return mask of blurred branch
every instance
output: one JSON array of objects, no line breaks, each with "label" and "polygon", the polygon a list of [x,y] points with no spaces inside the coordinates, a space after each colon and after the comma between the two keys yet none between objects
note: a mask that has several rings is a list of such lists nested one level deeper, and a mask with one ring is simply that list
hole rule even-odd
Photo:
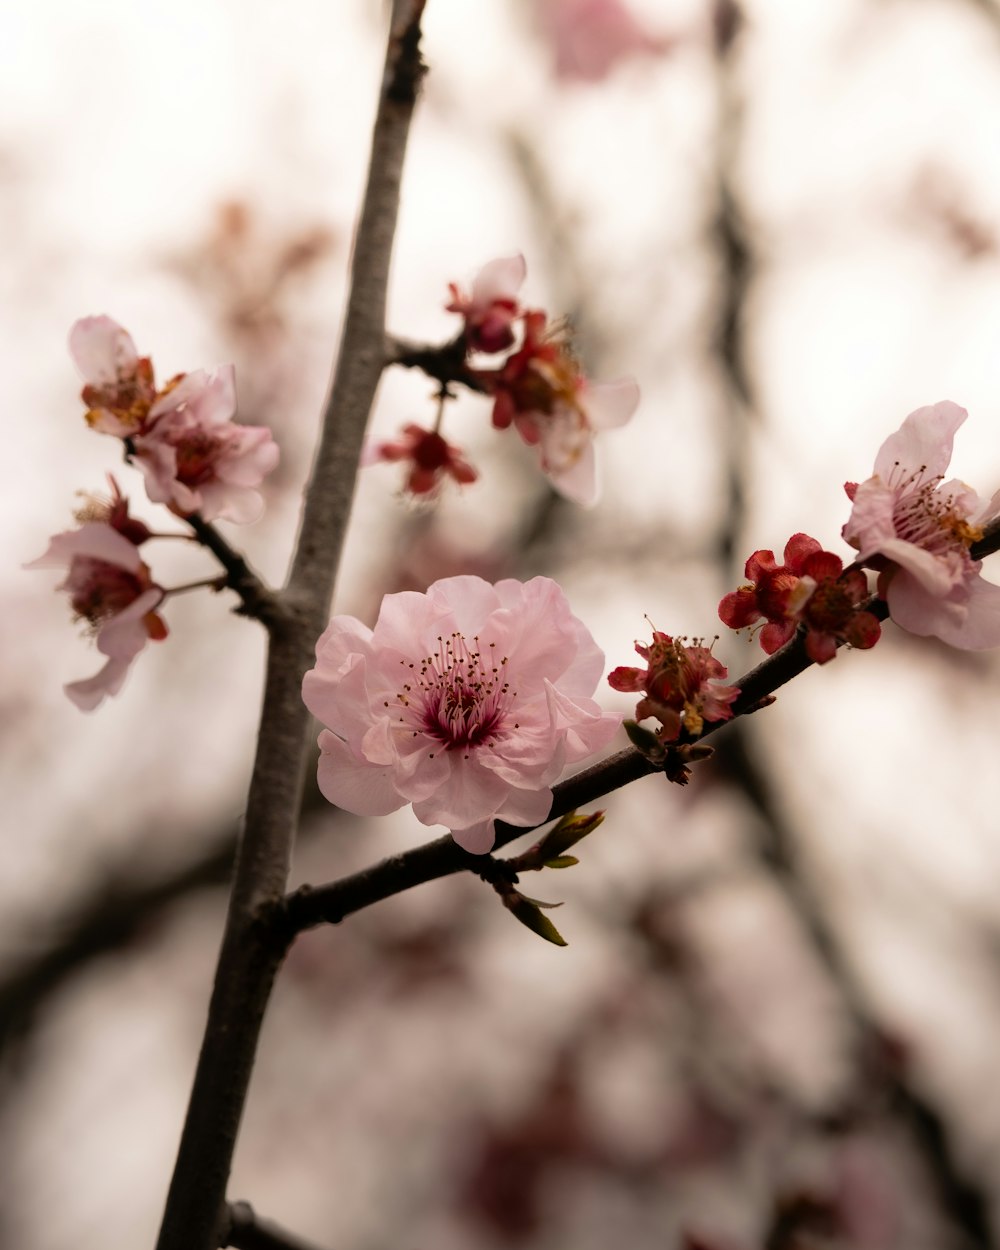
[{"label": "blurred branch", "polygon": [[241,614],[259,620],[269,630],[276,627],[284,618],[285,614],[278,597],[251,568],[243,555],[235,550],[215,527],[202,519],[198,512],[185,517],[198,542],[213,553],[226,572],[225,585],[237,593],[243,604],[238,610]]},{"label": "blurred branch", "polygon": [[[774,876],[838,990],[855,1033],[863,1062],[884,1048],[882,1033],[866,996],[840,946],[835,929],[827,917],[820,896],[800,869],[795,849],[795,840],[763,771],[747,748],[743,725],[736,725],[720,744],[716,758],[758,814],[763,833],[756,846],[761,862]],[[948,1126],[939,1111],[913,1083],[902,1063],[880,1066],[880,1074],[891,1105],[886,1109],[903,1122],[933,1181],[941,1208],[963,1235],[966,1246],[987,1250],[995,1244],[992,1236],[988,1195],[964,1174],[953,1152]]]},{"label": "blurred branch", "polygon": [[418,343],[395,336],[386,336],[384,365],[397,365],[402,367],[419,369],[429,377],[447,386],[457,382],[478,393],[486,393],[486,387],[467,366],[467,349],[464,333],[441,345],[434,345]]},{"label": "blurred branch", "polygon": [[271,629],[258,743],[248,797],[245,831],[238,851],[226,923],[203,1039],[156,1250],[216,1250],[224,1212],[225,1192],[267,1003],[284,952],[260,917],[283,903],[305,769],[309,715],[300,698],[301,677],[312,662],[315,642],[325,625],[348,521],[364,432],[384,364],[385,302],[403,164],[410,124],[424,70],[419,49],[423,0],[396,0],[390,23],[366,184],[356,232],[347,303],[339,351],[283,603],[286,611]]},{"label": "blurred branch", "polygon": [[219,1243],[220,1247],[234,1247],[238,1250],[316,1250],[312,1243],[308,1243],[288,1233],[274,1224],[258,1218],[248,1202],[230,1203],[227,1209],[228,1227]]}]

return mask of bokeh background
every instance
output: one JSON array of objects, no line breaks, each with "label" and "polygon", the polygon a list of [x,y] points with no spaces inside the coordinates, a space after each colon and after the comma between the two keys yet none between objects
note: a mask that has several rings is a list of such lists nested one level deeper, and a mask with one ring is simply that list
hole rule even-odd
[{"label": "bokeh background", "polygon": [[[447,879],[299,940],[283,972],[266,1025],[229,1194],[328,1250],[608,1247],[726,1250],[994,1246],[1000,1237],[1000,793],[997,656],[960,654],[888,627],[880,647],[805,673],[767,710],[717,736],[718,753],[683,791],[654,776],[609,799],[607,823],[582,848],[582,864],[528,891],[564,900],[561,950],[516,925],[480,881]],[[481,482],[421,510],[400,499],[398,467],[364,471],[335,607],[373,620],[381,594],[457,572],[557,578],[616,666],[649,629],[714,636],[719,595],[738,584],[746,555],[803,529],[843,555],[844,481],[867,477],[879,443],[912,408],[947,397],[969,408],[953,468],[985,494],[1000,486],[1000,9],[990,0],[628,0],[427,0],[425,53],[430,69],[408,156],[390,302],[392,331],[435,343],[455,332],[445,290],[498,254],[527,256],[526,302],[570,317],[592,377],[636,376],[644,398],[631,426],[602,440],[603,501],[587,513],[556,499],[516,436],[492,431],[484,398],[460,397],[444,430],[482,469]],[[263,634],[209,592],[170,601],[171,638],[142,654],[121,696],[84,717],[60,689],[99,666],[48,572],[22,572],[110,468],[153,520],[114,442],[86,430],[65,334],[76,317],[106,311],[128,327],[161,376],[233,359],[245,421],[270,423],[284,453],[262,522],[230,535],[270,580],[282,582],[333,354],[381,64],[385,10],[374,0],[247,2],[7,0],[0,11],[0,350],[4,378],[2,700],[3,871],[0,888],[0,1244],[15,1250],[132,1250],[154,1242],[199,1042],[225,904],[224,884],[248,777],[260,692]],[[409,814],[366,823],[308,797],[294,880],[324,881],[426,837]],[[379,436],[434,416],[433,383],[398,369],[386,375],[372,426]],[[153,552],[156,576],[171,585],[214,571],[205,554],[166,542]],[[760,658],[754,643],[730,634],[715,649],[735,677]],[[606,689],[606,707],[628,713],[631,701]]]}]

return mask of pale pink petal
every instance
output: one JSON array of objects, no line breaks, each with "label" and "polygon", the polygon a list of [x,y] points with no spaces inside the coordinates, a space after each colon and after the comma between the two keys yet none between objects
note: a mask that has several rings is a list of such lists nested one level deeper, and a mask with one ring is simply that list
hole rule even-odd
[{"label": "pale pink petal", "polygon": [[138,357],[132,337],[108,315],[88,317],[78,320],[71,329],[69,337],[69,348],[77,368],[88,383],[97,386],[107,386],[134,372]]},{"label": "pale pink petal", "polygon": [[846,541],[857,548],[861,559],[866,559],[880,550],[883,543],[896,537],[896,527],[893,513],[896,495],[879,477],[872,477],[858,485],[851,514],[841,533]]},{"label": "pale pink petal", "polygon": [[469,853],[476,855],[485,854],[491,850],[495,841],[495,834],[494,821],[489,819],[463,829],[455,829],[451,830],[452,837],[456,843]]},{"label": "pale pink petal", "polygon": [[221,424],[231,420],[236,410],[235,370],[233,364],[226,364],[210,370],[199,369],[187,374],[170,390],[156,401],[149,412],[149,421],[151,425],[163,416],[186,408],[199,424],[207,426]]},{"label": "pale pink petal", "polygon": [[590,425],[596,430],[618,428],[626,424],[634,414],[638,406],[640,394],[638,385],[634,379],[627,378],[608,382],[585,381],[578,397],[585,410]]},{"label": "pale pink petal", "polygon": [[465,634],[470,640],[478,633],[487,617],[501,606],[495,588],[480,578],[473,576],[457,576],[440,580],[428,589],[427,597],[443,613],[447,612],[454,628]]},{"label": "pale pink petal", "polygon": [[143,593],[121,612],[107,620],[99,629],[96,641],[98,649],[104,654],[112,658],[130,661],[143,649],[149,637],[143,618],[161,602],[164,593],[161,588],[155,587]]},{"label": "pale pink petal", "polygon": [[319,735],[320,758],[318,768],[318,785],[325,798],[335,805],[358,815],[373,816],[385,815],[397,810],[406,802],[394,789],[391,769],[370,764],[362,758],[358,758],[344,741],[327,730]]},{"label": "pale pink petal", "polygon": [[922,407],[909,414],[898,431],[885,440],[877,456],[873,472],[888,483],[896,464],[913,471],[924,470],[924,478],[940,476],[950,463],[955,433],[967,418],[967,411],[951,401],[942,401],[933,405]]},{"label": "pale pink petal", "polygon": [[463,828],[492,816],[502,804],[509,788],[507,784],[473,758],[465,759],[458,751],[451,753],[457,757],[444,781],[429,799],[415,802],[412,807],[418,820],[426,824],[440,824],[450,828]]},{"label": "pale pink petal", "polygon": [[514,300],[526,276],[526,262],[523,255],[517,254],[510,257],[499,258],[485,264],[478,272],[472,284],[472,303],[484,309],[498,300]]},{"label": "pale pink petal", "polygon": [[86,522],[76,530],[63,532],[51,538],[48,549],[39,558],[24,565],[26,569],[63,566],[71,564],[74,558],[85,557],[104,561],[132,572],[138,572],[142,564],[137,547],[111,526],[104,522]]},{"label": "pale pink petal", "polygon": [[589,437],[563,467],[554,467],[545,471],[553,486],[561,495],[582,507],[591,507],[596,504],[600,496],[600,490],[597,477],[596,455],[591,441]]},{"label": "pale pink petal", "polygon": [[72,702],[83,711],[95,710],[107,697],[116,695],[122,688],[131,663],[130,659],[120,658],[110,658],[99,672],[90,678],[66,684],[63,689]]},{"label": "pale pink petal", "polygon": [[976,575],[954,599],[943,599],[928,592],[919,582],[905,574],[895,576],[889,587],[887,596],[892,619],[904,629],[919,636],[935,636],[953,647],[970,650],[983,650],[1000,646],[1000,588]]}]

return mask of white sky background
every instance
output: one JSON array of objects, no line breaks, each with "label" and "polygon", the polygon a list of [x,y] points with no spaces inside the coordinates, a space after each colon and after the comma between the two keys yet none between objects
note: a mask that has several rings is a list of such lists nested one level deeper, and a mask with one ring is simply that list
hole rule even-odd
[{"label": "white sky background", "polygon": [[[232,535],[270,579],[281,580],[340,314],[345,266],[381,61],[380,8],[374,3],[45,3],[7,0],[0,12],[0,338],[6,412],[0,491],[8,557],[3,563],[3,829],[8,868],[0,882],[0,958],[17,963],[68,899],[129,851],[153,865],[171,857],[170,830],[187,843],[237,815],[252,755],[262,650],[259,632],[209,597],[170,603],[171,639],[141,656],[122,696],[84,717],[62,696],[61,683],[95,672],[98,657],[74,632],[50,574],[20,571],[69,520],[74,490],[99,487],[108,468],[135,491],[137,476],[116,463],[116,445],[85,430],[65,336],[75,317],[107,311],[129,328],[162,377],[232,357],[213,311],[165,263],[206,234],[219,201],[245,197],[274,234],[323,223],[337,235],[330,261],[293,313],[291,403],[273,416],[287,486],[259,525]],[[745,48],[746,134],[739,173],[761,265],[747,326],[761,408],[749,448],[751,496],[744,553],[804,529],[842,554],[843,480],[866,477],[880,442],[913,407],[948,397],[970,408],[952,467],[984,494],[1000,486],[1000,24],[979,18],[972,3],[757,0]],[[553,87],[546,54],[501,0],[428,0],[425,53],[432,70],[410,148],[393,278],[390,322],[401,334],[436,339],[451,333],[444,288],[495,255],[526,252],[529,300],[557,313],[566,282],[501,140],[517,130],[538,144],[575,240],[603,376],[636,375],[644,401],[631,427],[605,443],[605,501],[585,517],[559,576],[614,664],[627,663],[646,612],[665,631],[714,634],[721,584],[694,561],[671,567],[670,553],[697,545],[718,514],[723,399],[704,347],[714,309],[702,198],[713,176],[716,100],[701,3],[635,2],[660,32],[684,37],[670,59],[624,66],[602,85]],[[998,661],[992,655],[944,665],[936,646],[904,638],[890,627],[880,648],[804,675],[752,726],[779,765],[790,812],[889,1020],[921,1037],[918,1057],[964,1115],[970,1145],[1000,1153],[1000,1117],[975,1099],[996,1082],[1000,1009],[982,935],[996,942]],[[725,803],[710,800],[668,852],[642,826],[643,794],[635,787],[613,836],[561,889],[569,950],[555,952],[501,926],[482,950],[495,996],[455,1023],[456,1050],[428,1069],[385,1040],[383,1061],[399,1078],[347,1110],[346,1140],[328,1141],[308,1113],[352,1083],[352,1060],[397,1028],[434,1050],[435,1020],[374,1000],[352,1034],[332,1013],[328,1061],[313,1068],[317,1031],[291,990],[282,990],[283,1046],[266,1047],[232,1191],[329,1244],[361,1244],[384,1170],[424,1183],[405,1146],[426,1109],[415,1091],[503,1082],[506,1059],[475,1042],[557,981],[566,1012],[615,961],[582,921],[649,869],[647,856],[710,858],[725,841]],[[118,1250],[151,1243],[193,1062],[218,932],[218,913],[195,901],[133,961],[113,960],[63,999],[1,1121],[0,1199],[21,1250]],[[444,505],[457,545],[488,542],[533,490],[531,457],[488,431],[485,405],[469,399],[450,432],[473,448],[484,482]],[[363,481],[337,607],[366,612],[381,590],[385,546],[406,522],[389,468]],[[375,420],[380,433],[431,415],[429,383],[389,375]],[[421,835],[402,817],[377,842],[339,852],[357,865]],[[735,676],[761,653],[731,637],[718,647]],[[948,223],[966,217],[983,228],[988,243],[971,255]],[[165,550],[156,562],[182,579],[198,562]],[[315,1181],[324,1166],[351,1177],[338,1195]],[[397,1159],[378,1130],[396,1113]],[[623,539],[636,563],[615,557]]]}]

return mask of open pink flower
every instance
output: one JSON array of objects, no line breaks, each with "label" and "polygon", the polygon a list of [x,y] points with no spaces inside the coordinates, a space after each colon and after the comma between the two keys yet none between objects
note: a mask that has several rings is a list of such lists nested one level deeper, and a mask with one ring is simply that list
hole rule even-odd
[{"label": "open pink flower", "polygon": [[236,409],[235,376],[232,364],[209,371],[199,370],[185,375],[154,402],[142,431],[132,439],[135,460],[145,477],[149,499],[166,504],[181,517],[198,511],[205,520],[220,518],[243,523],[259,518],[264,504],[257,486],[278,463],[279,451],[268,428],[239,426],[232,419]]},{"label": "open pink flower", "polygon": [[718,722],[733,718],[731,706],[740,693],[739,687],[722,684],[729,671],[700,641],[687,645],[685,640],[654,630],[651,644],[636,642],[635,650],[647,663],[646,668],[618,667],[608,677],[609,684],[616,690],[627,692],[643,692],[644,696],[636,707],[636,720],[656,717],[662,724],[657,736],[667,742],[677,741],[682,729],[694,738],[701,734],[705,721]]},{"label": "open pink flower", "polygon": [[69,338],[70,353],[86,382],[81,395],[88,407],[87,422],[101,432],[125,438],[136,432],[143,424],[155,399],[155,391],[152,362],[148,357],[139,357],[131,336],[109,316],[101,315],[80,319],[72,326]]},{"label": "open pink flower", "polygon": [[456,284],[449,284],[451,299],[446,311],[460,313],[465,319],[465,337],[469,350],[494,353],[508,350],[514,343],[513,323],[520,311],[517,295],[526,275],[526,264],[523,256],[518,254],[511,257],[499,258],[489,262],[480,269],[473,280],[470,295],[465,295]]},{"label": "open pink flower", "polygon": [[[45,553],[25,568],[66,567],[68,576],[58,589],[68,591],[75,616],[86,621],[95,631],[98,650],[108,658],[103,668],[92,678],[65,685],[66,694],[82,710],[94,710],[107,696],[119,693],[129,668],[148,640],[161,640],[167,636],[167,627],[155,610],[166,592],[152,580],[148,566],[141,560],[136,546],[149,534],[141,523],[128,518],[127,508],[113,481],[114,496],[105,508],[104,519],[87,519],[78,529],[54,535]],[[100,506],[92,506],[85,515],[100,517]]]},{"label": "open pink flower", "polygon": [[586,507],[595,503],[599,495],[593,441],[598,431],[622,426],[631,418],[639,402],[638,386],[631,378],[608,383],[592,383],[582,374],[565,337],[557,328],[548,327],[545,312],[533,311],[524,315],[525,336],[521,347],[495,371],[480,371],[477,375],[494,397],[493,425],[502,430],[513,424],[526,443],[539,448],[542,468],[560,494]]},{"label": "open pink flower", "polygon": [[381,461],[393,462],[409,460],[410,466],[405,483],[405,490],[415,496],[432,496],[438,492],[445,476],[449,476],[458,484],[469,484],[478,478],[478,472],[465,458],[460,448],[449,443],[436,431],[428,430],[414,423],[405,426],[399,439],[368,444],[362,452],[361,463],[364,467]]},{"label": "open pink flower", "polygon": [[334,617],[318,642],[316,666],[304,677],[303,696],[307,706],[327,728],[320,734],[319,786],[330,802],[361,815],[383,815],[410,803],[422,824],[446,826],[464,849],[481,854],[493,847],[495,819],[530,828],[546,819],[551,803],[551,786],[566,768],[607,744],[619,725],[618,718],[604,715],[592,697],[603,668],[603,655],[582,623],[573,615],[558,584],[542,576],[525,583],[505,579],[494,586],[474,576],[458,576],[435,582],[426,593],[403,592],[385,597],[373,631],[350,616]]},{"label": "open pink flower", "polygon": [[954,434],[967,418],[967,411],[952,402],[945,401],[913,411],[879,449],[872,477],[859,484],[848,483],[845,488],[854,505],[843,531],[843,538],[859,551],[859,560],[880,572],[878,592],[887,601],[891,618],[904,629],[921,636],[932,635],[957,648],[977,650],[1000,645],[1000,588],[980,577],[981,561],[972,560],[969,547],[982,535],[980,525],[1000,508],[1000,493],[985,505],[971,488],[957,480],[944,481],[944,472],[951,458]]}]

